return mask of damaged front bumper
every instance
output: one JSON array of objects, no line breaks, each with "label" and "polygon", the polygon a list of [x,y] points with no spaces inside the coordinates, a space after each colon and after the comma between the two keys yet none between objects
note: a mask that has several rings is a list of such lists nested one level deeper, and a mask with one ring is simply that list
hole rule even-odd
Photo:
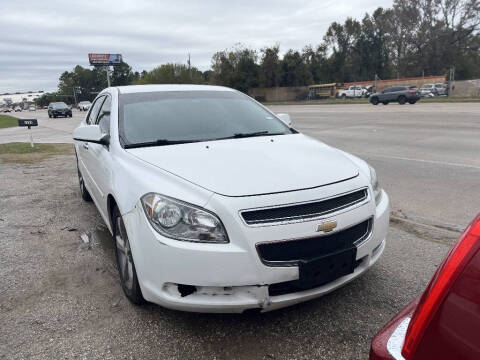
[{"label": "damaged front bumper", "polygon": [[[255,250],[255,244],[262,240],[267,241],[271,238],[278,238],[278,227],[243,229],[243,224],[228,224],[235,219],[225,219],[230,239],[241,239],[227,244],[204,244],[184,242],[165,238],[152,229],[145,216],[140,204],[124,216],[141,289],[146,300],[171,309],[199,312],[237,313],[256,309],[263,312],[277,309],[312,299],[328,293],[346,284],[362,274],[378,260],[385,249],[389,218],[389,200],[387,194],[383,192],[381,200],[374,211],[374,225],[371,235],[357,249],[355,271],[328,283],[311,289],[279,292],[273,289],[279,285],[291,283],[299,278],[299,266],[282,266],[274,267],[264,264]],[[346,221],[357,221],[367,216],[367,212],[372,215],[372,201],[368,205],[338,216],[339,223]],[[311,228],[312,222],[287,225],[281,230],[286,238]]]}]

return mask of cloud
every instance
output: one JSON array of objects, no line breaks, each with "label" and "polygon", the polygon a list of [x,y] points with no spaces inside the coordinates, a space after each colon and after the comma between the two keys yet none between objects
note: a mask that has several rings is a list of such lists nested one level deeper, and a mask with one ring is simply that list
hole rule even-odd
[{"label": "cloud", "polygon": [[18,0],[3,3],[0,18],[0,93],[7,92],[46,89],[56,89],[59,75],[66,70],[70,70],[76,65],[88,66],[87,53],[92,52],[122,53],[124,59],[136,70],[149,70],[160,64],[168,62],[186,62],[187,54],[191,52],[192,64],[203,70],[209,69],[213,53],[240,43],[258,49],[278,43],[283,52],[290,48],[299,49],[308,44],[314,45],[320,43],[330,23],[334,21],[343,22],[347,17],[362,18],[366,12],[372,13],[378,6],[391,7],[391,0],[329,0],[317,1],[305,0],[287,1],[283,0],[271,1],[246,0],[235,2],[215,0],[207,1],[183,0],[171,1],[137,0],[133,1],[119,0],[74,1],[52,0],[36,1]]}]

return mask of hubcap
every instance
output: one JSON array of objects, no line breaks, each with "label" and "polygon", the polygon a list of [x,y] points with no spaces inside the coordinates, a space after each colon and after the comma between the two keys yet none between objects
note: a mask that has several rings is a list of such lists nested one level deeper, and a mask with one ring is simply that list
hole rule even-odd
[{"label": "hubcap", "polygon": [[133,285],[133,261],[130,247],[128,239],[123,222],[122,218],[119,216],[116,221],[116,243],[118,260],[119,270],[124,285],[128,290],[132,289]]}]

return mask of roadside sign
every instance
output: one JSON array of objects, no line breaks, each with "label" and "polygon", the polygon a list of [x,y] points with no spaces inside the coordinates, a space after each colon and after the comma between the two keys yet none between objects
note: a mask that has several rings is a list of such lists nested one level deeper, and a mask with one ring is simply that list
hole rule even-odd
[{"label": "roadside sign", "polygon": [[26,127],[30,128],[32,126],[38,126],[38,124],[37,119],[18,119],[18,126],[22,127]]},{"label": "roadside sign", "polygon": [[120,54],[105,54],[89,53],[88,56],[90,64],[90,65],[105,66],[113,66],[120,65],[122,62],[122,55]]},{"label": "roadside sign", "polygon": [[31,131],[31,127],[34,126],[38,126],[38,122],[37,119],[18,119],[18,126],[23,127],[28,127],[29,132],[30,136],[30,143],[32,148],[34,147],[33,138]]}]

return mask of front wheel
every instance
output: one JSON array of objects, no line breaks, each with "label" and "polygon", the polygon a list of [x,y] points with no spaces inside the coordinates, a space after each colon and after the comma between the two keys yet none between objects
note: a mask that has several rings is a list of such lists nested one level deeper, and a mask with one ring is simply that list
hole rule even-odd
[{"label": "front wheel", "polygon": [[383,103],[382,101],[383,105],[387,105],[390,103],[388,101],[384,101]]},{"label": "front wheel", "polygon": [[374,105],[378,105],[379,101],[378,98],[374,97],[371,99],[371,103]]},{"label": "front wheel", "polygon": [[113,214],[113,234],[115,245],[117,264],[121,282],[122,289],[129,300],[136,305],[140,305],[145,302],[139,284],[128,237],[122,217],[117,207],[115,208]]},{"label": "front wheel", "polygon": [[398,98],[398,102],[400,105],[404,105],[406,103],[406,99],[405,96],[401,96]]},{"label": "front wheel", "polygon": [[411,100],[410,99],[409,104],[413,104],[412,105],[416,103],[416,101],[415,100]]},{"label": "front wheel", "polygon": [[77,168],[79,184],[81,195],[81,196],[84,201],[91,202],[92,200],[91,196],[85,186],[83,175],[81,173],[78,166],[78,161],[77,163]]},{"label": "front wheel", "polygon": [[341,96],[342,100],[346,100],[346,94],[342,94]]}]

